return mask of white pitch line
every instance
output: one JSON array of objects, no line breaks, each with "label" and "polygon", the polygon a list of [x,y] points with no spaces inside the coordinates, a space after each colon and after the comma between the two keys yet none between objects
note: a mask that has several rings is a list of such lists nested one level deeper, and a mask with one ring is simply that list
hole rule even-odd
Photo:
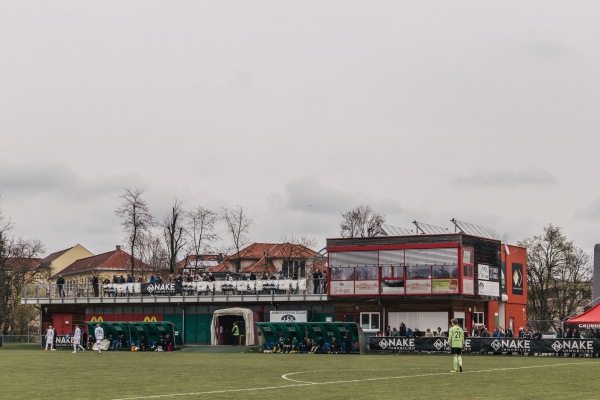
[{"label": "white pitch line", "polygon": [[[193,396],[217,394],[243,392],[281,389],[319,385],[330,385],[346,383],[355,383],[371,381],[427,377],[449,375],[461,375],[457,373],[444,372],[446,373],[432,373],[402,376],[381,377],[334,381],[318,382],[308,382],[285,385],[249,388],[231,389],[197,392],[179,393],[156,395],[132,397],[113,399],[114,400],[137,400],[187,396]],[[578,363],[563,363],[547,365],[530,366],[491,369],[468,371],[461,374],[468,374],[505,371],[544,368],[564,366],[580,365],[582,364],[591,365],[587,362],[580,362]],[[293,374],[323,372],[329,370],[321,370],[319,371],[308,371],[292,373],[282,375],[282,379],[292,380],[283,377]]]}]

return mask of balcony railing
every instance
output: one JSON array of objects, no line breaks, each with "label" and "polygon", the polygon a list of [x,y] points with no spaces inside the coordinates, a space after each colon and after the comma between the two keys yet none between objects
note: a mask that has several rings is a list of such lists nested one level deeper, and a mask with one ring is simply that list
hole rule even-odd
[{"label": "balcony railing", "polygon": [[22,299],[61,299],[135,297],[151,296],[156,297],[165,297],[178,296],[185,297],[247,295],[267,296],[276,295],[295,295],[322,294],[326,292],[324,281],[318,279],[316,283],[311,279],[279,279],[277,280],[245,280],[223,281],[168,282],[158,283],[118,283],[102,284],[95,286],[91,284],[77,284],[73,282],[68,282],[63,285],[49,284],[30,284],[24,286]]}]

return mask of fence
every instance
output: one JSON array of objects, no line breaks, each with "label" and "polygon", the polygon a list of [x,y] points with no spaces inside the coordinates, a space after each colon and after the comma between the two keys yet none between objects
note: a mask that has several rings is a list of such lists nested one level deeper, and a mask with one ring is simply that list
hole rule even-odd
[{"label": "fence", "polygon": [[326,284],[325,279],[315,285],[312,280],[302,279],[276,279],[274,280],[258,280],[210,281],[147,283],[113,283],[96,286],[89,284],[80,285],[72,282],[61,286],[48,284],[30,284],[23,287],[23,299],[45,299],[114,297],[145,296],[204,296],[227,295],[262,295],[287,294],[291,295],[326,294]]},{"label": "fence", "polygon": [[7,344],[23,344],[27,343],[32,344],[41,344],[41,336],[36,334],[37,335],[4,335],[0,336],[0,343]]}]

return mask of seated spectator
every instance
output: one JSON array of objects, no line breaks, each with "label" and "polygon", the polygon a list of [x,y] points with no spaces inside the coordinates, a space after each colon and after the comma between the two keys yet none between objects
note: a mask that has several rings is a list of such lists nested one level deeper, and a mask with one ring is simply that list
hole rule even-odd
[{"label": "seated spectator", "polygon": [[163,334],[161,334],[159,338],[155,343],[154,347],[154,351],[165,351],[166,349],[166,345],[165,338]]},{"label": "seated spectator", "polygon": [[295,336],[294,336],[292,341],[291,343],[291,347],[290,352],[293,353],[298,353],[299,351],[299,342]]},{"label": "seated spectator", "polygon": [[116,343],[116,349],[114,350],[120,350],[124,348],[126,349],[128,348],[128,344],[126,339],[123,334],[120,334],[118,339]]},{"label": "seated spectator", "polygon": [[312,339],[310,337],[306,337],[303,339],[302,352],[304,354],[309,353],[312,349],[313,343]]},{"label": "seated spectator", "polygon": [[424,336],[427,337],[433,337],[434,335],[434,334],[430,328],[427,328]]},{"label": "seated spectator", "polygon": [[332,354],[338,354],[341,350],[341,345],[340,343],[335,336],[331,338],[333,339],[329,348],[329,353]]},{"label": "seated spectator", "polygon": [[173,351],[174,349],[174,341],[170,334],[166,334],[165,341],[165,347],[163,350],[169,351]]},{"label": "seated spectator", "polygon": [[292,341],[290,337],[289,337],[285,340],[284,344],[283,353],[288,353],[288,355],[291,351],[292,345]]},{"label": "seated spectator", "polygon": [[324,346],[324,341],[321,335],[319,337],[312,347],[310,353],[316,354],[319,353],[319,354],[324,352],[323,348]]},{"label": "seated spectator", "polygon": [[149,347],[149,343],[148,340],[144,334],[142,334],[140,340],[139,347],[140,351],[147,351]]}]

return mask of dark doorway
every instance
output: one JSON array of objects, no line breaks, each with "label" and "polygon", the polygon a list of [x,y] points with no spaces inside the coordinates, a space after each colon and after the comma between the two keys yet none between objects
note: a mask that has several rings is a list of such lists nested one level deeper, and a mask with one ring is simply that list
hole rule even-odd
[{"label": "dark doorway", "polygon": [[238,326],[240,329],[240,338],[245,337],[245,326],[243,317],[240,315],[223,315],[218,317],[217,321],[218,345],[233,345],[233,338],[232,333],[233,323],[237,322]]}]

